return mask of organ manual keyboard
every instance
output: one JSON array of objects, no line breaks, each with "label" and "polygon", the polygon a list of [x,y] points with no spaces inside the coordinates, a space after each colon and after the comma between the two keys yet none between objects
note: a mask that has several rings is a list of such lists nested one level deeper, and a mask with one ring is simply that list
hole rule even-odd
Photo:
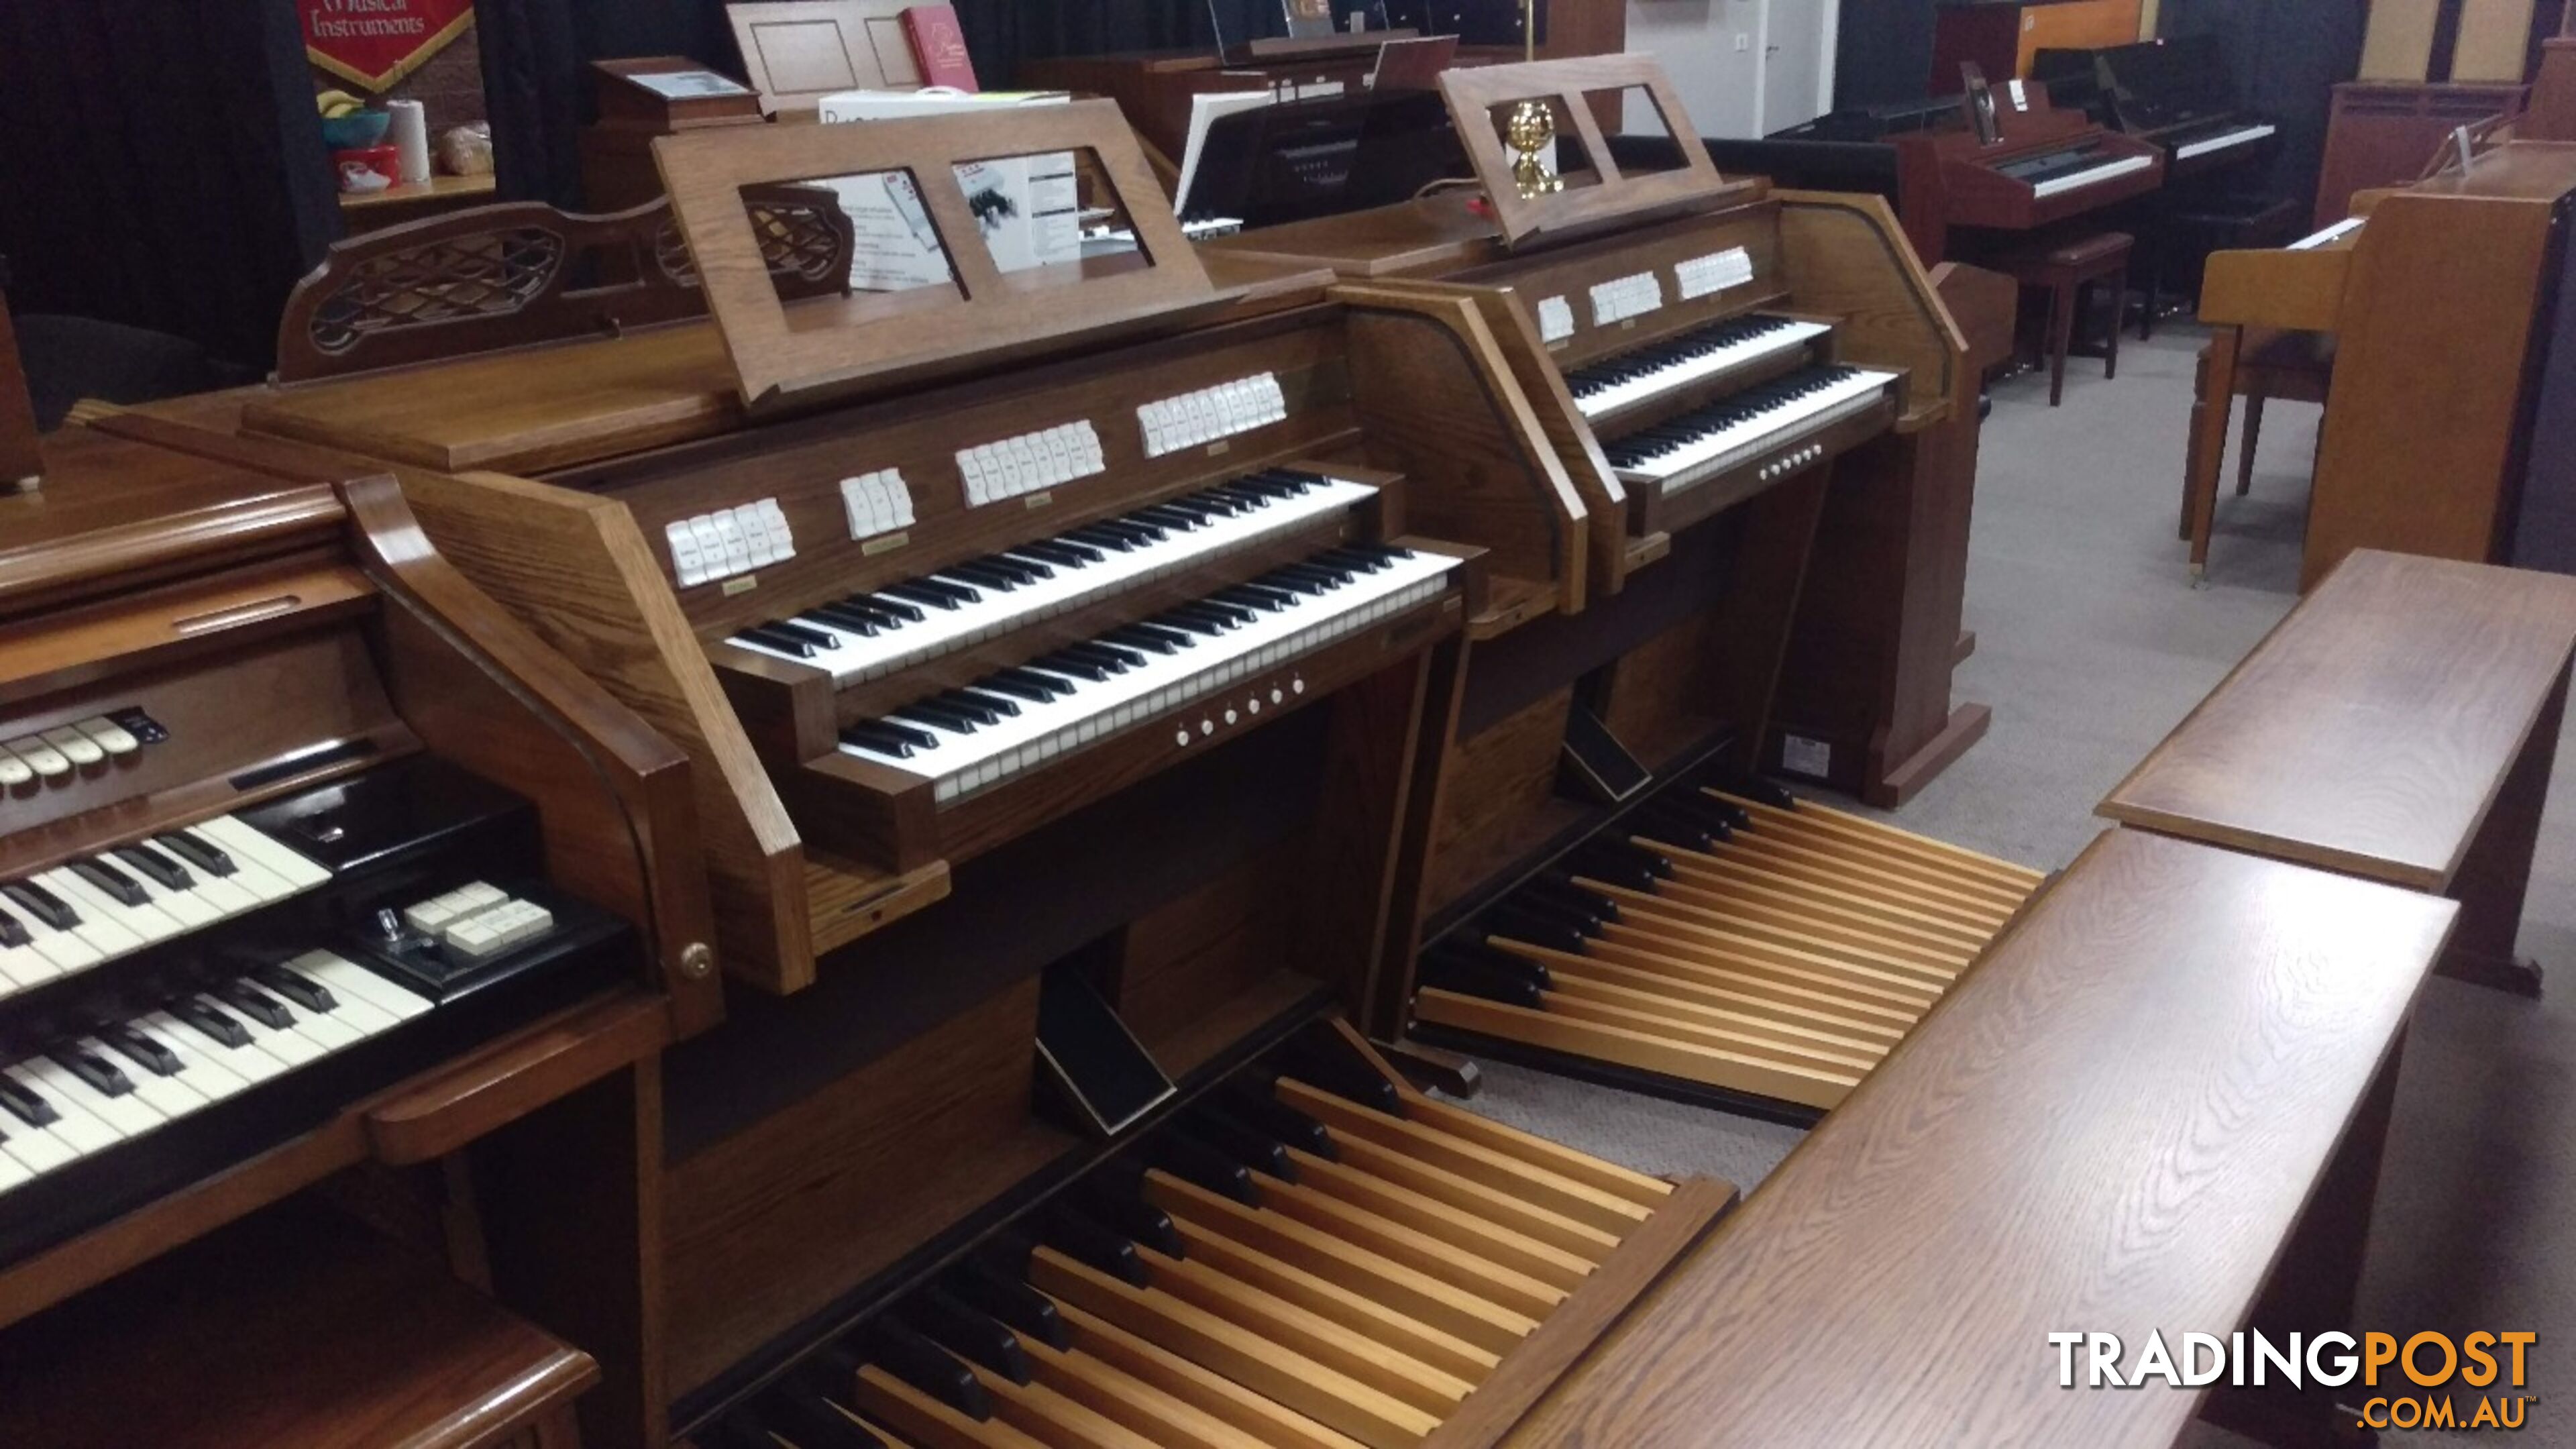
[{"label": "organ manual keyboard", "polygon": [[[1963,103],[1967,114],[1963,128],[1902,137],[1897,144],[1919,150],[1940,173],[1945,226],[2020,232],[2029,231],[2161,187],[2169,163],[2161,146],[2096,124],[2079,109],[2052,105],[2047,84],[2037,80],[2013,80],[2000,90],[1973,87]],[[1991,116],[1990,124],[1977,121],[1980,110]]]},{"label": "organ manual keyboard", "polygon": [[[46,489],[0,501],[0,1325],[17,1322],[172,1247],[360,1162],[429,1163],[712,1022],[718,1014],[681,757],[428,553],[391,482],[294,450],[117,414],[48,438]],[[594,1344],[611,1383],[602,1422],[633,1422],[643,1365],[615,1341]],[[553,1275],[574,1295],[618,1292],[614,1253]],[[563,1231],[527,1221],[524,1204],[487,1204],[495,1238]],[[542,1316],[552,1291],[514,1284]],[[619,1188],[604,1170],[593,1186],[605,1203]],[[639,1191],[630,1139],[624,1193]]]},{"label": "organ manual keyboard", "polygon": [[2278,148],[2276,123],[2241,106],[2217,35],[2209,34],[2094,49],[2043,49],[2033,58],[2032,77],[2046,84],[2057,105],[2084,111],[2096,121],[2164,150],[2170,182],[2195,181],[2223,172],[2237,178],[2269,161]]}]

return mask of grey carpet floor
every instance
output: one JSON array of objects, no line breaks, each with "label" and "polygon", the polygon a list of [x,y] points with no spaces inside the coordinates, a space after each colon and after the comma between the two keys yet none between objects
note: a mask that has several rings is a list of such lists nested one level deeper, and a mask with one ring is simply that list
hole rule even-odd
[{"label": "grey carpet floor", "polygon": [[[1983,436],[1966,610],[1979,647],[1958,674],[1958,696],[1993,706],[1990,735],[1892,817],[1907,827],[2042,868],[2060,868],[2103,827],[2092,807],[2292,606],[2318,408],[2274,402],[2265,421],[2251,496],[2222,495],[2206,586],[2192,587],[2175,527],[2197,333],[2185,329],[2123,346],[2121,377],[2103,380],[2098,363],[2072,362],[2063,407],[2047,408],[2044,376],[2000,382]],[[2576,792],[2576,728],[2562,741],[2520,945],[2558,971],[2546,998],[2533,1003],[2438,979],[2428,987],[2407,1051],[2361,1302],[2362,1323],[2395,1331],[2528,1328],[2540,1334],[2529,1364],[2539,1402],[2519,1443],[2576,1446],[2576,1291]],[[1646,1171],[1711,1173],[1752,1189],[1801,1135],[1775,1125],[1491,1064],[1476,1109]],[[2474,1437],[2389,1432],[2382,1442],[2413,1447]],[[2244,1442],[2204,1428],[2188,1443],[2210,1449]]]}]

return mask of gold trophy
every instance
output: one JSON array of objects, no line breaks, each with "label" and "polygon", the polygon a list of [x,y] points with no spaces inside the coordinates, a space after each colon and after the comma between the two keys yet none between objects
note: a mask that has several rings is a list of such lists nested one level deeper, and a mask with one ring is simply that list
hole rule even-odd
[{"label": "gold trophy", "polygon": [[1511,113],[1504,138],[1518,155],[1513,164],[1513,175],[1522,199],[1529,200],[1563,191],[1563,178],[1550,172],[1539,154],[1555,140],[1556,128],[1551,107],[1545,101],[1533,99],[1520,102]]}]

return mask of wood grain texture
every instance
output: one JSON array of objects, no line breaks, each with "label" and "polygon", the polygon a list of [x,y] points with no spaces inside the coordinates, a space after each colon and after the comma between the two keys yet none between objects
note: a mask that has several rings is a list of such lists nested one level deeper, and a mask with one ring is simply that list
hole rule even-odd
[{"label": "wood grain texture", "polygon": [[[1456,130],[1507,243],[1516,247],[1540,238],[1558,240],[1663,215],[1709,207],[1752,188],[1720,178],[1658,60],[1645,54],[1574,58],[1445,71],[1438,79]],[[1533,99],[1550,105],[1561,128],[1571,121],[1574,139],[1595,170],[1587,183],[1574,180],[1555,194],[1524,198],[1513,177],[1514,153],[1503,143],[1494,115],[1496,109]],[[1681,167],[1625,176],[1612,158],[1589,92],[1646,90],[1679,148]]]},{"label": "wood grain texture", "polygon": [[2101,804],[2098,812],[2114,820],[2431,891],[2447,890],[2576,649],[2576,578],[2362,550],[2300,604]]},{"label": "wood grain texture", "polygon": [[38,477],[44,471],[36,420],[5,297],[0,297],[0,486],[21,484]]},{"label": "wood grain texture", "polygon": [[327,1208],[305,1203],[265,1214],[0,1338],[0,1387],[12,1441],[65,1447],[155,1444],[170,1449],[267,1449],[278,1444],[343,1449],[400,1444],[409,1449],[473,1449],[505,1442],[579,1395],[599,1377],[591,1359],[452,1280],[435,1261],[413,1256]]},{"label": "wood grain texture", "polygon": [[2060,1391],[2045,1334],[2079,1324],[2141,1343],[2150,1328],[2224,1333],[2243,1320],[2400,1029],[2449,927],[2453,907],[2428,897],[2134,831],[2100,836],[1945,1003],[1504,1441],[1520,1446],[1949,1445],[1972,1443],[2167,1445],[2195,1410],[2191,1393]]}]

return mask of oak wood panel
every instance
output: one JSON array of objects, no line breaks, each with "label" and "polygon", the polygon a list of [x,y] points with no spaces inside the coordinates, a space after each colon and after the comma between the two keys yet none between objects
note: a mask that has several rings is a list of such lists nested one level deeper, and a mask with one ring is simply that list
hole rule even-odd
[{"label": "oak wood panel", "polygon": [[615,502],[492,473],[457,478],[406,469],[406,497],[442,553],[562,655],[688,754],[722,965],[765,990],[792,991],[812,981],[813,959],[800,841],[629,513]]},{"label": "oak wood panel", "polygon": [[1038,982],[1032,976],[912,1038],[896,1050],[670,1168],[671,1383],[682,1392],[704,1382],[1077,1144],[1076,1139],[1030,1116]]},{"label": "oak wood panel", "polygon": [[[2421,895],[2137,832],[2113,830],[2095,841],[2013,932],[1781,1167],[1538,1405],[1505,1442],[1530,1446],[1776,1445],[1788,1425],[1802,1443],[1942,1444],[2007,1442],[2166,1445],[2197,1404],[2191,1393],[2059,1391],[2044,1335],[2076,1323],[2142,1342],[2150,1328],[2241,1323],[2388,1052],[2443,941],[2454,907]],[[1852,1392],[1854,1383],[1903,1383],[1903,1393]]]},{"label": "oak wood panel", "polygon": [[[1505,240],[1516,247],[1538,238],[1561,239],[1657,216],[1717,205],[1747,188],[1720,178],[1659,62],[1646,54],[1564,58],[1513,65],[1449,69],[1438,78],[1458,137],[1474,167]],[[1531,99],[1548,104],[1560,129],[1569,123],[1593,170],[1589,178],[1572,178],[1556,193],[1525,198],[1513,177],[1514,153],[1504,143],[1492,112]],[[1605,124],[1588,101],[1589,92],[1645,89],[1677,145],[1682,165],[1677,169],[1622,175],[1603,136]]]},{"label": "oak wood panel", "polygon": [[2448,889],[2576,650],[2576,578],[2366,550],[2355,553],[2299,606],[2099,805],[2114,820],[2432,891]]},{"label": "oak wood panel", "polygon": [[1450,746],[1441,787],[1441,808],[1434,830],[1424,908],[1435,912],[1578,816],[1581,807],[1555,798],[1553,786],[1572,697],[1571,686],[1553,691],[1489,727]]},{"label": "oak wood panel", "polygon": [[573,1400],[599,1378],[591,1358],[496,1306],[423,1259],[316,1203],[275,1209],[0,1337],[0,1385],[13,1441],[54,1445],[152,1445],[175,1449],[249,1449],[288,1444],[334,1449],[396,1444],[425,1449],[469,1449],[504,1442]]}]

